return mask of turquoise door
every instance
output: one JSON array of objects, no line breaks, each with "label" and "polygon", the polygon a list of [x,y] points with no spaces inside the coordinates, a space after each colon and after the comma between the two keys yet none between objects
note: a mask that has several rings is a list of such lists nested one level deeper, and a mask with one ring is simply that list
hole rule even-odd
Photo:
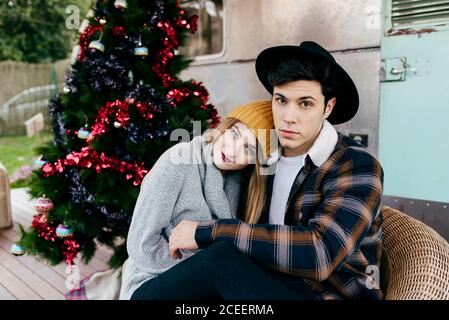
[{"label": "turquoise door", "polygon": [[379,157],[385,172],[385,195],[431,201],[449,202],[449,1],[427,0],[383,0],[383,22],[381,48],[381,78],[379,136]]}]

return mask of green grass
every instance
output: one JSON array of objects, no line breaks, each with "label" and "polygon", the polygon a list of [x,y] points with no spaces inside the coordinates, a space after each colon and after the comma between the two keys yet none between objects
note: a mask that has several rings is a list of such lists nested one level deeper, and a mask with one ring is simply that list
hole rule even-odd
[{"label": "green grass", "polygon": [[33,158],[37,157],[34,152],[34,148],[49,140],[53,139],[52,133],[46,132],[42,132],[37,136],[29,138],[25,135],[15,136],[0,136],[0,162],[4,165],[8,172],[8,175],[11,175],[22,166],[26,165],[33,166]]}]

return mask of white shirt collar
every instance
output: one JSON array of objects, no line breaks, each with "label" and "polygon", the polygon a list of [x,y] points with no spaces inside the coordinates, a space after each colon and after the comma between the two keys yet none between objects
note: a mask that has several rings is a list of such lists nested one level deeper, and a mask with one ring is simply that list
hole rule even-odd
[{"label": "white shirt collar", "polygon": [[[314,164],[318,167],[322,165],[329,157],[332,153],[336,145],[338,140],[338,136],[337,132],[333,126],[326,120],[324,120],[322,129],[321,130],[313,145],[306,154],[308,154]],[[271,166],[273,164],[278,161],[280,156],[282,153],[282,148],[278,148],[275,152],[273,152],[268,160],[267,164]]]}]

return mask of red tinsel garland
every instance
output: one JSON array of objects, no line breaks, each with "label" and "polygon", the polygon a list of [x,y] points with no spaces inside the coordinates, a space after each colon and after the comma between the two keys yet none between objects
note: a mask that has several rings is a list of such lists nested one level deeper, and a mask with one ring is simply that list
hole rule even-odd
[{"label": "red tinsel garland", "polygon": [[174,51],[178,46],[178,40],[175,29],[171,25],[169,22],[159,22],[156,26],[166,33],[166,37],[164,39],[164,48],[158,52],[156,57],[156,61],[152,67],[152,69],[158,76],[161,80],[164,86],[166,87],[173,83],[177,79],[174,77],[172,75],[166,72],[166,68],[168,61],[174,57]]},{"label": "red tinsel garland", "polygon": [[208,100],[208,96],[209,94],[206,88],[200,84],[191,79],[191,83],[197,87],[196,89],[186,88],[172,89],[168,92],[166,96],[169,100],[171,105],[175,107],[190,96],[192,95],[200,98],[202,102],[201,109],[205,110]]},{"label": "red tinsel garland", "polygon": [[74,166],[84,168],[94,168],[99,174],[102,169],[106,169],[118,171],[125,175],[126,180],[133,180],[133,185],[137,186],[140,185],[144,177],[149,171],[144,167],[144,163],[139,163],[135,162],[131,163],[124,162],[112,157],[107,157],[104,153],[98,154],[95,150],[90,147],[83,147],[80,152],[73,152],[67,155],[65,159],[59,159],[54,163],[47,162],[41,169],[44,173],[44,178],[55,174],[59,174],[63,172],[66,166]]},{"label": "red tinsel garland", "polygon": [[205,107],[210,110],[211,123],[209,126],[210,128],[214,128],[219,124],[221,120],[220,116],[219,116],[217,111],[213,105],[211,104],[209,104]]},{"label": "red tinsel garland", "polygon": [[[178,79],[167,72],[166,68],[170,59],[174,58],[174,50],[178,48],[179,42],[177,32],[170,22],[166,21],[160,21],[156,26],[166,34],[164,41],[164,48],[160,50],[157,55],[156,62],[153,66],[152,69],[158,76],[161,80],[163,85],[169,90],[166,96],[169,100],[171,105],[175,107],[180,104],[191,95],[199,97],[202,103],[200,108],[204,110],[211,110],[212,123],[210,125],[211,128],[215,127],[220,121],[220,118],[214,107],[208,103],[208,99],[209,93],[203,85],[192,80],[191,82],[197,89],[185,88],[169,88],[177,83]],[[197,30],[198,23],[197,22],[198,18],[197,14],[186,18],[186,12],[178,5],[180,17],[177,18],[175,22],[175,26],[185,28],[193,33]]]},{"label": "red tinsel garland", "polygon": [[[34,215],[31,226],[39,237],[43,238],[48,241],[55,242],[58,237],[56,233],[56,226],[48,223],[46,213]],[[61,245],[61,249],[63,254],[65,263],[72,266],[74,259],[77,255],[81,246],[73,238],[73,236],[68,236],[70,237],[65,238]]]},{"label": "red tinsel garland", "polygon": [[[130,121],[130,117],[129,106],[132,104],[125,101],[117,100],[113,102],[107,102],[106,105],[99,109],[97,117],[90,133],[87,139],[87,142],[91,142],[95,137],[101,135],[105,133],[109,130],[111,118],[110,116],[114,114],[115,116],[115,121],[120,123],[121,127],[126,128]],[[157,111],[149,104],[142,103],[140,102],[136,102],[135,105],[138,110],[141,114],[144,119],[149,120],[155,117],[153,113]]]},{"label": "red tinsel garland", "polygon": [[166,96],[172,106],[175,107],[180,104],[191,95],[195,96],[200,98],[202,103],[200,108],[204,110],[211,110],[210,116],[212,121],[210,127],[213,128],[220,122],[220,118],[217,112],[214,107],[210,104],[208,104],[208,98],[209,94],[206,88],[202,84],[201,82],[198,83],[191,79],[191,83],[196,87],[195,89],[187,88],[177,88],[169,90]]},{"label": "red tinsel garland", "polygon": [[72,237],[68,237],[64,239],[64,241],[62,247],[65,263],[72,266],[74,258],[77,256],[80,248],[80,246]]},{"label": "red tinsel garland", "polygon": [[[168,87],[178,79],[165,71],[169,60],[174,57],[174,50],[179,47],[179,41],[177,32],[172,24],[168,21],[161,21],[157,23],[157,27],[163,31],[166,35],[163,42],[164,48],[158,52],[156,59],[156,63],[153,65],[152,69],[158,76],[161,80],[164,86]],[[197,29],[197,24],[198,16],[194,15],[187,18],[184,10],[179,7],[178,5],[180,17],[177,18],[175,22],[175,26],[183,28],[190,30],[193,34]]]},{"label": "red tinsel garland", "polygon": [[38,236],[44,238],[45,240],[54,242],[57,237],[56,232],[56,228],[55,226],[51,226],[47,224],[47,218],[46,213],[41,213],[43,214],[37,214],[33,216],[32,225],[31,223],[32,228],[34,228]]},{"label": "red tinsel garland", "polygon": [[197,30],[198,24],[197,22],[199,17],[197,15],[193,15],[188,17],[186,17],[186,12],[181,6],[179,0],[176,6],[178,10],[179,8],[179,13],[180,17],[177,18],[177,25],[180,26],[184,27],[188,30],[191,30],[192,33],[195,33]]}]

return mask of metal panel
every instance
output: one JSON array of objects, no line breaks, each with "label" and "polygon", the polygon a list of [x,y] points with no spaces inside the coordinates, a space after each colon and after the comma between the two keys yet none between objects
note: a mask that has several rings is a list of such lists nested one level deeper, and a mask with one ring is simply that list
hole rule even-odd
[{"label": "metal panel", "polygon": [[216,107],[221,116],[225,115],[236,106],[240,105],[252,100],[265,99],[271,99],[271,97],[260,83],[256,75],[254,67],[254,61],[247,62],[226,64],[200,65],[192,66],[181,73],[181,79],[188,79],[192,78],[198,81],[202,81],[208,90],[210,95],[210,100]]},{"label": "metal panel", "polygon": [[344,1],[332,0],[243,0],[227,0],[227,39],[228,43],[226,56],[228,61],[254,59],[261,50],[269,46],[285,44],[298,44],[304,40],[313,40],[321,44],[329,50],[342,50],[380,46],[381,0],[369,0],[365,1],[353,0]]},{"label": "metal panel", "polygon": [[335,126],[337,130],[348,135],[352,133],[364,134],[368,135],[368,149],[375,157],[378,153],[378,137],[379,115],[379,93],[380,87],[379,82],[380,78],[379,74],[380,62],[380,50],[376,50],[338,53],[333,55],[336,59],[345,69],[350,75],[354,81],[358,89],[360,98],[360,104],[359,109],[355,117],[350,122]]}]

